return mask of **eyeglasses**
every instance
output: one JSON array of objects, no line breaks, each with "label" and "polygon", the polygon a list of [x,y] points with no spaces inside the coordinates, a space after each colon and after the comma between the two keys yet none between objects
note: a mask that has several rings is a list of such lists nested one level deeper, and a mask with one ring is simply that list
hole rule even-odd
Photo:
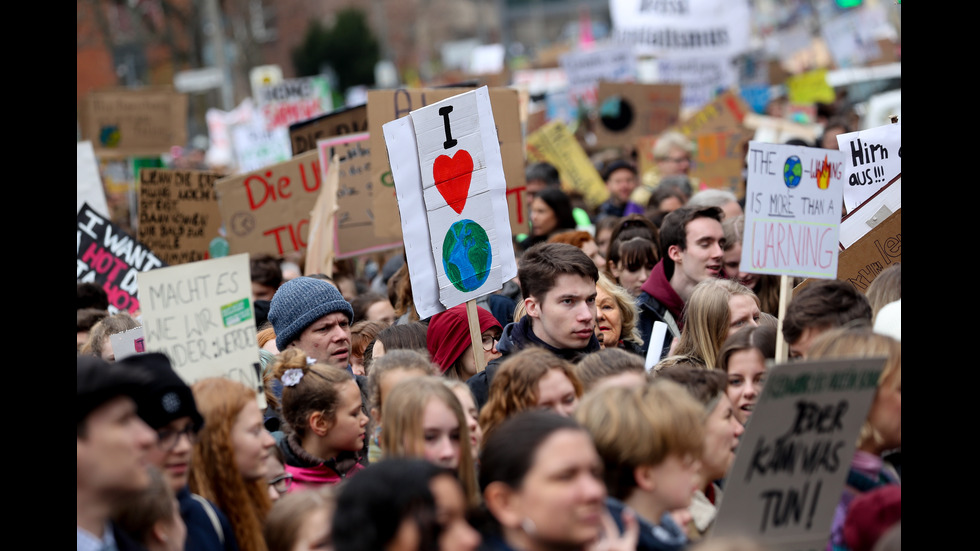
[{"label": "eyeglasses", "polygon": [[197,440],[197,432],[194,427],[193,423],[190,423],[180,430],[157,430],[158,439],[157,444],[160,449],[168,452],[173,450],[179,441],[181,435],[186,435],[189,442],[193,445]]},{"label": "eyeglasses", "polygon": [[293,481],[293,475],[289,473],[284,473],[269,481],[269,485],[275,488],[276,491],[280,494],[287,494],[292,485]]},{"label": "eyeglasses", "polygon": [[484,351],[489,351],[493,348],[494,344],[500,342],[500,337],[488,336],[482,336],[482,343]]}]

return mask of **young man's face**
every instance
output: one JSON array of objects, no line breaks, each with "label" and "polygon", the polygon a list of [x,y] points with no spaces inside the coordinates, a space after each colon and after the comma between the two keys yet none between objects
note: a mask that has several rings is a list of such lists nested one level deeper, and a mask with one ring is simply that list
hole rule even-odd
[{"label": "young man's face", "polygon": [[669,247],[668,253],[675,264],[675,277],[680,271],[690,284],[694,285],[710,277],[719,277],[723,275],[723,257],[722,242],[724,235],[721,223],[713,218],[705,217],[700,217],[688,222],[686,229],[686,250],[681,250],[679,246],[673,245]]},{"label": "young man's face", "polygon": [[619,203],[626,203],[637,186],[637,179],[635,174],[629,169],[623,168],[614,171],[609,177],[606,183],[607,188],[614,199]]},{"label": "young man's face", "polygon": [[84,480],[86,486],[101,494],[109,495],[143,489],[149,484],[150,480],[147,469],[149,454],[157,439],[157,434],[138,416],[135,402],[127,396],[118,396],[92,411],[87,417],[85,437],[77,437],[77,473],[79,481]]},{"label": "young man's face", "polygon": [[554,287],[542,297],[529,297],[524,300],[527,313],[533,319],[532,328],[535,335],[547,344],[560,349],[580,349],[586,347],[593,335],[596,312],[596,284],[590,277],[571,274],[560,274],[556,279]]},{"label": "young man's face", "polygon": [[307,327],[291,345],[301,348],[309,357],[314,359],[318,362],[332,365],[336,367],[346,368],[349,361],[351,336],[350,323],[345,313],[341,312],[333,312],[322,317]]}]

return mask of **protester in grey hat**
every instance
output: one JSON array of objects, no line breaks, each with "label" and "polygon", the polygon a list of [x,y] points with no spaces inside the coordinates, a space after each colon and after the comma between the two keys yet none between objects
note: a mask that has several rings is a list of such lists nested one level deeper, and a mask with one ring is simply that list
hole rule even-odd
[{"label": "protester in grey hat", "polygon": [[336,288],[326,281],[309,277],[299,277],[282,284],[272,298],[268,315],[276,334],[276,344],[280,352],[292,347],[299,347],[311,358],[321,363],[349,369],[351,333],[350,328],[353,318],[352,307]]},{"label": "protester in grey hat", "polygon": [[143,397],[146,375],[94,356],[78,356],[77,363],[76,421],[77,425],[76,484],[77,550],[82,551],[105,549],[124,551],[143,548],[136,541],[114,525],[110,518],[113,509],[128,492],[144,490],[151,481],[146,465],[147,456],[156,440],[156,435],[137,414],[137,402]]},{"label": "protester in grey hat", "polygon": [[145,373],[150,381],[145,385],[146,397],[139,403],[138,414],[156,433],[158,438],[148,457],[149,462],[161,470],[177,498],[180,508],[180,514],[187,529],[185,549],[200,551],[237,551],[238,547],[232,527],[226,515],[212,503],[189,491],[188,480],[191,467],[193,446],[205,421],[197,408],[192,390],[172,367],[170,359],[163,353],[149,352],[129,356],[116,362],[136,372]]}]

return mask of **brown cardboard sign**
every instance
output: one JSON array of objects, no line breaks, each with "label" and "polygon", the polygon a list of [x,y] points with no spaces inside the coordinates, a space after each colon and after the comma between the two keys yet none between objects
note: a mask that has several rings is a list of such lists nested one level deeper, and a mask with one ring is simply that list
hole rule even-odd
[{"label": "brown cardboard sign", "polygon": [[696,152],[693,159],[690,175],[700,181],[700,189],[711,188],[722,189],[733,192],[741,199],[745,194],[743,173],[748,142],[752,139],[753,134],[745,129],[737,127],[731,129],[699,132],[691,136],[696,146]]},{"label": "brown cardboard sign", "polygon": [[138,240],[145,244],[167,264],[176,265],[209,258],[209,245],[212,239],[219,237],[222,220],[213,183],[225,175],[219,173],[203,171],[155,168],[144,168],[139,171],[138,202]]},{"label": "brown cardboard sign", "polygon": [[902,252],[901,209],[898,209],[881,223],[877,225],[851,246],[840,252],[838,262],[838,279],[848,281],[861,291],[866,292],[869,285],[881,272],[893,264],[901,262]]},{"label": "brown cardboard sign", "polygon": [[363,132],[367,132],[367,104],[337,110],[303,121],[291,124],[289,128],[290,142],[293,156],[316,148],[317,140],[343,135]]},{"label": "brown cardboard sign", "polygon": [[174,146],[185,146],[187,142],[188,96],[168,88],[143,88],[139,89],[115,89],[91,92],[82,101],[79,111],[79,120],[83,140],[90,140],[97,155],[115,154],[121,156],[155,156],[167,152]]},{"label": "brown cardboard sign", "polygon": [[[379,131],[371,133],[370,147],[373,152],[372,167],[375,182],[380,182],[379,193],[374,195],[374,211],[376,215],[375,234],[382,238],[389,237],[401,239],[400,217],[394,215],[383,220],[377,213],[398,211],[393,178],[383,135],[380,129],[386,123],[408,115],[411,111],[471,90],[470,88],[404,88],[391,90],[369,90],[367,108],[368,126]],[[490,100],[499,143],[505,178],[507,182],[507,198],[512,236],[528,232],[528,213],[524,212],[525,169],[523,136],[521,126],[518,91],[508,88],[489,88]]]},{"label": "brown cardboard sign", "polygon": [[675,130],[689,136],[702,132],[723,131],[741,127],[746,116],[753,112],[741,95],[729,89],[720,95],[693,115],[682,122]]},{"label": "brown cardboard sign", "polygon": [[312,150],[296,156],[289,160],[262,168],[258,170],[221,179],[214,184],[231,254],[241,253],[282,255],[288,252],[305,250],[307,246],[311,210],[316,202],[321,186],[322,176],[317,150]]},{"label": "brown cardboard sign", "polygon": [[637,138],[641,136],[659,134],[679,122],[681,103],[681,84],[649,84],[600,81],[598,88],[598,104],[600,108],[600,116],[595,128],[598,147],[633,146]]}]

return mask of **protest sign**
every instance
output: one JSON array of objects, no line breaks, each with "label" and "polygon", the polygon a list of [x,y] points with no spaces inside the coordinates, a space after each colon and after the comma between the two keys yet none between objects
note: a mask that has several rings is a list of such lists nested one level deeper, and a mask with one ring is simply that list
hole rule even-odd
[{"label": "protest sign", "polygon": [[[516,235],[528,232],[528,216],[523,211],[525,203],[525,161],[523,136],[520,119],[518,91],[508,88],[496,87],[490,89],[490,97],[506,182],[511,234]],[[408,89],[403,88],[394,90],[368,90],[368,127],[377,129],[386,123],[408,115],[411,111],[470,90],[469,88],[422,88]],[[374,195],[374,212],[394,212],[398,209],[389,160],[389,156],[382,133],[373,132],[370,139],[372,151],[378,152],[372,163],[374,182],[379,182],[390,192]],[[376,235],[400,239],[402,228],[396,219],[386,220],[377,219]]]},{"label": "protest sign", "polygon": [[872,281],[885,269],[896,263],[901,263],[902,255],[901,208],[873,228],[853,245],[840,252],[838,274],[838,279],[848,281],[858,289],[865,292]]},{"label": "protest sign", "polygon": [[148,87],[136,89],[114,89],[90,92],[83,100],[79,108],[79,122],[82,139],[92,142],[96,155],[113,154],[120,156],[153,156],[168,152],[172,146],[184,146],[187,142],[188,96],[167,87]]},{"label": "protest sign", "polygon": [[119,360],[138,353],[145,352],[145,341],[143,327],[139,326],[132,329],[109,335],[109,338],[115,360]]},{"label": "protest sign", "polygon": [[446,309],[500,289],[503,283],[517,275],[506,205],[506,186],[501,156],[488,89],[484,86],[476,90],[459,94],[411,112],[409,116],[382,125],[384,139],[389,155],[398,201],[415,307],[422,319]]},{"label": "protest sign", "polygon": [[587,206],[594,209],[608,199],[609,193],[602,178],[578,141],[565,124],[560,121],[551,121],[527,137],[527,157],[529,162],[548,162],[556,168],[564,185],[581,194]]},{"label": "protest sign", "polygon": [[683,58],[666,58],[657,60],[658,74],[658,82],[667,83],[676,83],[682,86],[681,113],[690,113],[698,110],[713,100],[720,90],[736,89],[738,82],[738,74],[730,58],[712,57],[685,57]]},{"label": "protest sign", "polygon": [[750,536],[771,551],[821,551],[826,548],[835,509],[839,501],[855,450],[859,432],[866,419],[877,390],[879,377],[885,365],[885,358],[855,358],[851,359],[798,361],[788,364],[778,364],[769,368],[764,387],[740,441],[736,457],[726,477],[724,492],[710,537],[733,536]]},{"label": "protest sign", "polygon": [[560,63],[565,72],[568,85],[567,93],[576,101],[581,100],[586,106],[593,107],[599,104],[597,93],[600,82],[631,82],[637,78],[636,58],[629,48],[621,46],[606,47],[577,50],[560,56]]},{"label": "protest sign", "polygon": [[[338,177],[336,201],[337,210],[334,218],[333,247],[334,258],[344,258],[401,247],[401,240],[388,237],[376,237],[373,224],[378,217],[390,218],[399,216],[397,212],[374,213],[373,208],[374,183],[371,168],[372,156],[367,132],[336,137],[317,141],[317,149],[324,179],[330,171],[336,171]],[[332,164],[331,159],[337,154],[337,165]]]},{"label": "protest sign", "polygon": [[845,164],[845,184],[843,190],[844,205],[849,213],[901,173],[901,122],[854,132],[837,135],[837,141],[840,151],[844,154]]},{"label": "protest sign", "polygon": [[264,407],[264,389],[260,372],[248,253],[229,256],[169,267],[139,274],[139,283],[146,351],[161,352],[169,357],[175,370],[187,384],[209,377],[227,377],[256,390],[260,398],[260,407]]},{"label": "protest sign", "polygon": [[169,265],[174,265],[206,259],[211,241],[220,237],[222,221],[213,184],[224,175],[218,173],[192,170],[150,168],[139,171],[138,204],[139,219],[138,238]]},{"label": "protest sign", "polygon": [[77,213],[86,202],[93,210],[106,218],[110,217],[105,191],[99,169],[99,165],[95,157],[94,150],[90,141],[78,141],[77,146],[77,182],[76,193]]},{"label": "protest sign", "polygon": [[785,83],[788,97],[790,102],[800,104],[819,102],[826,103],[832,103],[836,98],[836,94],[833,88],[827,83],[827,69],[815,69],[787,78]]},{"label": "protest sign", "polygon": [[302,121],[294,123],[289,126],[289,133],[292,152],[294,156],[310,150],[316,149],[318,140],[338,136],[356,133],[367,132],[367,105],[363,104],[358,106],[343,108]]},{"label": "protest sign", "polygon": [[252,172],[230,176],[216,181],[214,185],[217,194],[219,207],[224,224],[231,254],[241,253],[283,255],[288,252],[303,251],[307,245],[310,212],[321,186],[322,175],[316,150],[311,150],[283,162]]},{"label": "protest sign", "polygon": [[744,237],[740,270],[752,273],[835,279],[837,275],[843,177],[843,155],[840,151],[751,141],[749,145]]},{"label": "protest sign", "polygon": [[268,127],[260,110],[252,111],[251,117],[245,121],[230,126],[229,131],[234,152],[235,160],[239,172],[245,172],[256,171],[268,166],[288,160],[291,156],[288,131],[288,127]]},{"label": "protest sign", "polygon": [[902,200],[901,173],[856,208],[848,212],[841,220],[840,233],[840,245],[843,250],[849,248],[876,226],[888,218],[891,214],[900,210]]},{"label": "protest sign", "polygon": [[639,136],[659,134],[679,121],[682,89],[681,84],[662,84],[616,83],[602,81],[598,85],[599,122],[595,127],[597,145],[601,147],[632,146]]},{"label": "protest sign", "polygon": [[751,114],[752,110],[740,95],[728,89],[694,114],[686,118],[674,129],[690,137],[698,133],[730,130],[741,126],[747,115]]},{"label": "protest sign", "polygon": [[138,296],[137,273],[168,266],[148,248],[123,231],[108,219],[94,211],[89,205],[85,204],[77,213],[77,232],[76,241],[77,249],[76,272],[77,282],[93,282],[100,285],[108,293],[110,314],[122,311],[137,313],[141,308]]},{"label": "protest sign", "polygon": [[689,0],[685,2],[637,2],[633,0],[609,0],[610,17],[613,25],[613,42],[631,46],[635,54],[661,57],[733,57],[749,49],[751,23],[749,2],[745,0]]},{"label": "protest sign", "polygon": [[306,120],[330,111],[333,107],[332,93],[327,77],[317,76],[287,79],[274,83],[255,86],[256,101],[268,128],[287,128],[293,123]]}]

